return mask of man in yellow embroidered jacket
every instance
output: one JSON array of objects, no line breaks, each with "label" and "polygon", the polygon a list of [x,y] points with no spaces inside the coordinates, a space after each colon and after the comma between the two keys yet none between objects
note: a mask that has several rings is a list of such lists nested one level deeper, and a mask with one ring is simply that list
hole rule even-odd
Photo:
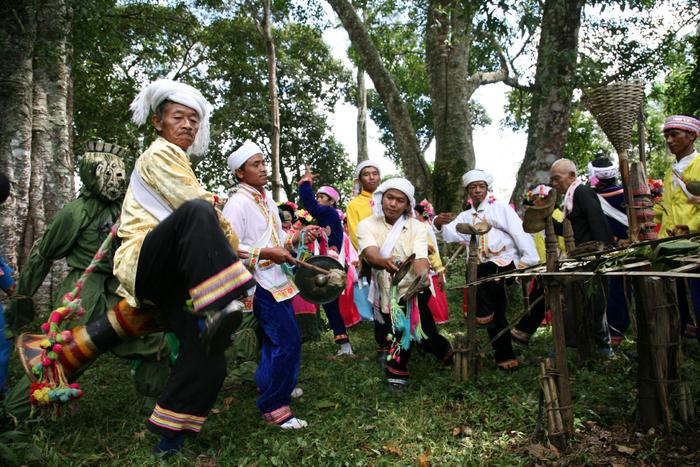
[{"label": "man in yellow embroidered jacket", "polygon": [[664,177],[664,192],[660,204],[655,206],[656,220],[660,225],[659,238],[681,233],[692,233],[700,231],[700,196],[692,193],[688,190],[688,184],[692,182],[700,183],[700,159],[694,145],[700,132],[700,120],[693,117],[682,115],[676,115],[667,117],[663,129],[663,134],[670,152],[675,156],[675,161]]},{"label": "man in yellow embroidered jacket", "polygon": [[[674,115],[667,118],[663,128],[664,138],[669,149],[676,159],[664,178],[664,192],[660,203],[655,206],[656,220],[660,225],[659,238],[689,233],[700,232],[700,196],[688,185],[700,183],[700,157],[694,145],[700,132],[700,120],[687,115]],[[696,328],[692,321],[688,297],[690,295],[696,315],[696,319],[700,319],[700,281],[691,278],[688,283],[690,293],[686,293],[684,281],[677,281],[681,321],[685,337],[698,337]]]},{"label": "man in yellow embroidered jacket", "polygon": [[151,121],[159,136],[136,162],[122,208],[121,223],[118,233],[122,243],[114,256],[114,273],[121,283],[118,292],[133,306],[155,306],[162,324],[177,336],[181,343],[179,355],[166,385],[147,424],[148,429],[162,436],[155,452],[171,454],[180,450],[184,442],[184,434],[198,434],[215,400],[226,375],[226,364],[223,352],[235,327],[240,323],[242,303],[238,301],[255,285],[252,276],[236,255],[237,238],[220,212],[214,206],[215,197],[200,186],[192,170],[188,154],[203,155],[209,143],[209,105],[199,91],[185,84],[168,80],[158,80],[145,87],[131,104],[134,123],[143,125],[153,110]]}]

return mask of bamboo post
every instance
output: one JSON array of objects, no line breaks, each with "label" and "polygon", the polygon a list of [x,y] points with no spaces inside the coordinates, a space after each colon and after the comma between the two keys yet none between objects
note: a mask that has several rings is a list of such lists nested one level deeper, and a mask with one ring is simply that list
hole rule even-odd
[{"label": "bamboo post", "polygon": [[651,198],[651,193],[647,181],[644,165],[636,162],[631,165],[630,184],[630,191],[632,192],[634,205],[632,210],[637,221],[638,240],[642,241],[651,240],[656,240],[658,236],[655,230],[656,225],[654,219],[653,202]]},{"label": "bamboo post", "polygon": [[639,144],[639,159],[642,166],[645,173],[647,166],[646,159],[646,147],[645,134],[644,111],[642,106],[639,112],[637,123],[638,138]]},{"label": "bamboo post", "polygon": [[[467,368],[468,379],[476,380],[478,376],[478,345],[476,327],[477,299],[477,285],[469,285],[468,290],[467,341],[468,370]],[[478,250],[478,242],[477,235],[470,235],[469,250],[467,258],[467,283],[471,284],[477,280]]]},{"label": "bamboo post", "polygon": [[[547,305],[552,313],[552,328],[556,358],[557,387],[558,389],[563,430],[562,443],[566,443],[573,434],[573,410],[567,361],[563,314],[560,285],[555,278],[547,277],[544,283]],[[557,242],[552,219],[548,217],[546,222],[545,231],[546,256],[547,272],[555,272],[557,268]]]},{"label": "bamboo post", "polygon": [[573,228],[570,219],[564,218],[562,225],[562,231],[565,243],[565,247],[567,255],[571,255],[575,248],[575,241],[574,237]]},{"label": "bamboo post", "polygon": [[626,210],[629,224],[629,238],[632,243],[635,243],[639,241],[639,227],[633,206],[634,206],[633,197],[630,184],[630,171],[628,157],[628,151],[624,149],[618,152],[619,165],[621,174],[625,201],[627,208]]},{"label": "bamboo post", "polygon": [[678,382],[680,357],[679,316],[675,285],[674,281],[653,277],[635,277],[633,281],[637,307],[639,368],[638,373],[638,405],[641,427],[648,428],[662,425],[668,433],[672,428],[672,419],[669,398],[671,391],[671,385]]}]

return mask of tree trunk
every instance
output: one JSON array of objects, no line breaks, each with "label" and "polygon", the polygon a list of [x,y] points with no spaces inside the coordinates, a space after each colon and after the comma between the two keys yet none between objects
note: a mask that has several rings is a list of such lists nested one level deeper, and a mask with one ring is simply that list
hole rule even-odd
[{"label": "tree trunk", "polygon": [[19,261],[21,240],[28,208],[28,200],[31,172],[31,153],[33,90],[33,76],[32,59],[36,26],[34,19],[34,3],[21,1],[7,2],[4,10],[7,14],[0,32],[0,108],[5,109],[6,114],[0,123],[0,170],[6,174],[12,183],[12,195],[0,208],[0,242],[2,253],[10,264],[16,266]]},{"label": "tree trunk", "polygon": [[384,65],[380,56],[370,37],[364,24],[350,3],[346,0],[327,0],[340,19],[350,38],[352,45],[358,53],[364,67],[371,78],[378,93],[387,111],[393,135],[396,141],[396,146],[406,177],[413,182],[419,197],[431,192],[432,184],[429,167],[425,161],[406,105],[391,75]]},{"label": "tree trunk", "polygon": [[271,109],[271,125],[272,129],[271,142],[272,176],[272,193],[274,201],[279,201],[280,197],[281,184],[280,179],[280,135],[279,102],[277,89],[276,70],[276,55],[274,39],[272,34],[271,15],[271,0],[261,0],[263,11],[261,30],[265,42],[267,55],[268,73],[268,81]]},{"label": "tree trunk", "polygon": [[368,153],[367,134],[367,94],[365,85],[364,74],[365,72],[363,66],[357,66],[357,106],[358,110],[357,121],[357,162],[359,163],[369,159]]},{"label": "tree trunk", "polygon": [[426,33],[426,56],[436,144],[435,168],[433,173],[434,187],[433,201],[438,211],[461,210],[462,194],[461,178],[463,174],[475,166],[471,116],[469,102],[473,94],[479,86],[503,80],[508,77],[508,67],[499,49],[500,70],[469,74],[469,64],[475,16],[482,2],[460,2],[453,0],[431,0],[429,4]]},{"label": "tree trunk", "polygon": [[48,119],[44,127],[48,137],[48,153],[44,159],[44,192],[52,194],[44,198],[45,219],[48,223],[63,205],[73,200],[75,195],[73,150],[71,143],[71,125],[72,117],[69,112],[72,108],[70,101],[72,48],[71,43],[72,11],[68,0],[45,0],[37,15],[37,29],[43,33],[37,37],[34,71],[35,87],[38,82],[46,93],[46,108]]},{"label": "tree trunk", "polygon": [[426,58],[433,114],[433,122],[436,146],[433,202],[438,212],[450,210],[460,210],[462,190],[461,183],[462,174],[474,166],[474,151],[472,141],[469,102],[472,92],[468,83],[469,59],[472,36],[473,9],[469,3],[466,5],[448,0],[430,0],[428,7],[428,15],[426,33]]},{"label": "tree trunk", "polygon": [[549,170],[553,162],[563,156],[568,134],[577,58],[578,37],[584,0],[545,0],[534,86],[532,96],[532,106],[530,112],[528,138],[525,155],[518,173],[516,184],[510,200],[519,203],[522,194],[528,185],[534,183],[549,183]]}]

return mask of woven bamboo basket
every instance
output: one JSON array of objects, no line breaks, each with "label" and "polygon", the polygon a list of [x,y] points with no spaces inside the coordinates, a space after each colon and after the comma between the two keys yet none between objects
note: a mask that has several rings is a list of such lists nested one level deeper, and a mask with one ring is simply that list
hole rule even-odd
[{"label": "woven bamboo basket", "polygon": [[628,81],[590,89],[585,91],[582,97],[582,101],[596,119],[605,134],[618,153],[626,152],[630,145],[633,125],[637,120],[644,97],[644,86],[642,81]]}]

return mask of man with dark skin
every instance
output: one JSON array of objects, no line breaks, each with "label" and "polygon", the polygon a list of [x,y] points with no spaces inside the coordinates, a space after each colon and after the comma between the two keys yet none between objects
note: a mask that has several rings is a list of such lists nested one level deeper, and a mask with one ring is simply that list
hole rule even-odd
[{"label": "man with dark skin", "polygon": [[[486,171],[474,169],[463,175],[463,184],[471,206],[456,217],[451,213],[445,213],[436,217],[434,224],[436,232],[446,242],[469,243],[470,236],[457,232],[456,225],[462,223],[474,224],[485,222],[491,225],[491,231],[480,237],[478,254],[477,277],[482,278],[517,268],[528,267],[539,263],[539,258],[532,237],[523,231],[522,223],[513,209],[507,204],[488,196],[489,190],[493,184],[493,177]],[[477,309],[468,312],[475,312],[477,323],[488,328],[488,333],[491,339],[501,334],[492,344],[496,364],[498,368],[505,370],[515,369],[520,365],[513,351],[510,332],[501,333],[508,325],[506,314],[506,293],[503,281],[483,283],[477,286]]]},{"label": "man with dark skin", "polygon": [[[700,196],[689,189],[690,184],[700,183],[700,157],[694,146],[700,133],[700,120],[688,115],[673,115],[666,119],[663,129],[664,137],[669,150],[675,157],[675,161],[664,177],[664,192],[660,203],[655,206],[655,221],[660,224],[659,238],[700,232]],[[700,318],[700,281],[690,278],[687,282],[689,289],[685,289],[685,281],[677,280],[679,304],[684,335],[689,338],[700,337],[691,318],[691,308],[695,309],[696,321]],[[691,299],[692,308],[689,303],[688,295]]]},{"label": "man with dark skin", "polygon": [[381,182],[381,178],[378,165],[374,162],[368,160],[358,165],[355,172],[356,176],[356,184],[359,184],[360,191],[357,196],[348,203],[346,211],[348,226],[348,234],[354,247],[358,249],[359,245],[357,239],[357,226],[361,220],[371,215],[372,211],[371,206],[372,195]]},{"label": "man with dark skin", "polygon": [[[374,191],[374,213],[360,222],[357,232],[361,252],[372,269],[373,292],[369,300],[374,306],[375,328],[375,338],[380,347],[390,346],[383,362],[387,381],[393,389],[401,390],[408,381],[408,361],[410,357],[411,341],[416,341],[418,345],[445,363],[452,362],[452,352],[449,342],[439,334],[428,305],[431,292],[424,290],[413,297],[409,295],[412,281],[417,280],[426,288],[429,284],[429,271],[427,231],[421,222],[411,217],[415,204],[413,187],[405,178],[388,179]],[[396,286],[396,304],[392,299],[392,275],[399,270],[398,266],[412,255],[416,255],[411,270]],[[420,324],[414,328],[406,322],[416,323],[418,318]]]},{"label": "man with dark skin", "polygon": [[[301,337],[296,322],[291,301],[298,292],[296,285],[285,272],[282,265],[296,263],[290,249],[300,241],[300,231],[290,235],[283,230],[278,207],[265,187],[268,182],[267,168],[260,148],[253,142],[247,141],[227,158],[227,162],[238,182],[237,189],[224,207],[224,216],[229,220],[240,239],[237,252],[258,282],[252,302],[253,313],[263,332],[262,351],[255,378],[260,394],[257,405],[265,421],[283,429],[300,429],[307,426],[307,422],[294,416],[289,406],[297,380],[300,363]],[[314,240],[320,230],[315,226],[308,226],[303,229],[305,239]]]}]

